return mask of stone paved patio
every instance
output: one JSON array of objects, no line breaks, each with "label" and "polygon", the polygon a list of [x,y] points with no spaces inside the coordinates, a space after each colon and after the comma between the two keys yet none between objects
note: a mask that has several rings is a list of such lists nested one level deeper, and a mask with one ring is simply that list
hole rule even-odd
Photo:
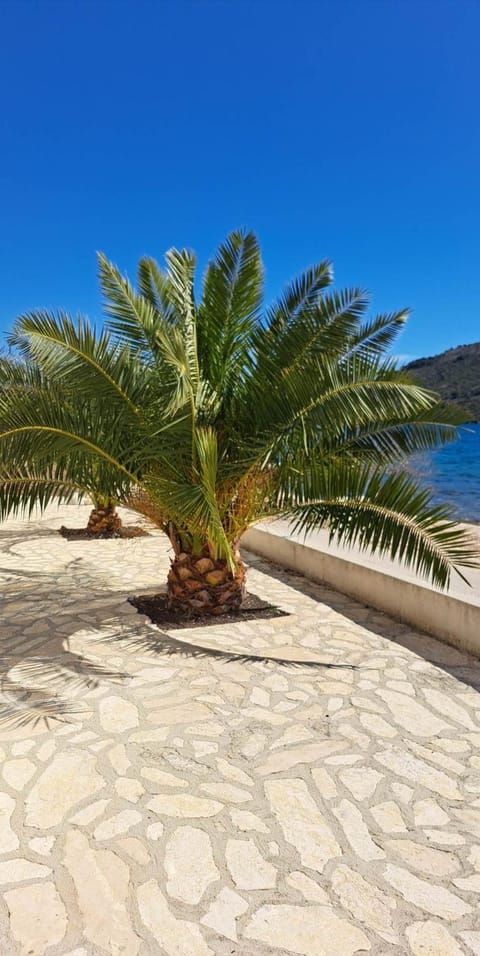
[{"label": "stone paved patio", "polygon": [[93,956],[97,954],[180,956],[296,954],[311,956],[412,953],[416,956],[480,955],[480,663],[330,591],[250,557],[249,589],[290,612],[287,617],[161,634],[124,601],[127,594],[155,588],[164,578],[169,559],[166,541],[160,535],[128,541],[67,542],[54,532],[62,522],[84,524],[87,507],[68,507],[31,522],[11,521],[0,529],[2,688],[0,819],[0,951],[3,956]]}]

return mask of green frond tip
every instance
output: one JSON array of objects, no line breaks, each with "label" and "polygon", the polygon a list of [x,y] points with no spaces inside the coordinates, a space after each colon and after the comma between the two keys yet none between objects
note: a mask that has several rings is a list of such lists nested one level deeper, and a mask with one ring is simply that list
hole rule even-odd
[{"label": "green frond tip", "polygon": [[371,473],[364,468],[333,469],[318,482],[323,485],[323,496],[291,508],[295,530],[309,531],[327,526],[331,540],[347,546],[356,546],[361,550],[398,560],[420,576],[430,580],[433,585],[443,589],[448,587],[452,571],[468,584],[464,568],[480,568],[480,552],[473,536],[456,522],[447,506],[433,504],[430,491],[419,487],[415,480],[402,473],[385,475],[380,469]]}]

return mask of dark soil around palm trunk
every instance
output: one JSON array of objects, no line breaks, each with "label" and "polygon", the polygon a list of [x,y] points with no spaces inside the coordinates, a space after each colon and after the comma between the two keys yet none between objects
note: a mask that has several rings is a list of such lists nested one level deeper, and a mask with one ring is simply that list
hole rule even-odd
[{"label": "dark soil around palm trunk", "polygon": [[68,540],[85,540],[128,539],[149,536],[149,533],[141,527],[132,525],[120,528],[116,533],[111,533],[106,531],[102,533],[90,533],[87,528],[68,528],[63,526],[59,529],[59,533]]},{"label": "dark soil around palm trunk", "polygon": [[165,630],[170,630],[187,627],[194,628],[244,621],[282,617],[289,616],[286,612],[264,601],[252,594],[247,594],[240,608],[231,610],[219,616],[204,615],[200,617],[196,617],[184,615],[180,616],[167,608],[166,603],[167,598],[164,593],[153,595],[140,595],[129,598],[129,603],[133,605],[141,614],[145,614],[152,622]]}]

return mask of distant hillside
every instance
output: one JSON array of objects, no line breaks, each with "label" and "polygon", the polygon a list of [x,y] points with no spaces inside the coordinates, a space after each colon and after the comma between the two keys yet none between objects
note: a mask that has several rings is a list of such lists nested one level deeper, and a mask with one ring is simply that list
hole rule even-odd
[{"label": "distant hillside", "polygon": [[436,356],[418,359],[405,366],[422,385],[435,391],[444,399],[448,400],[460,405],[472,415],[472,421],[480,422],[480,342],[472,344],[459,346],[448,350]]}]

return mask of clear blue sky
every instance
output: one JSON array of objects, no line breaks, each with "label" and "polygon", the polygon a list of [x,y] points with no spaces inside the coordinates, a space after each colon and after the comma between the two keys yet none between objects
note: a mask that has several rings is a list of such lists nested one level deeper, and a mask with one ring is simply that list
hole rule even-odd
[{"label": "clear blue sky", "polygon": [[16,313],[38,306],[58,306],[99,316],[95,253],[99,248],[133,276],[137,258],[146,252],[159,258],[171,244],[196,248],[201,265],[228,230],[243,224],[257,231],[263,246],[270,298],[298,270],[325,255],[334,261],[337,285],[359,284],[372,290],[374,311],[410,305],[415,311],[398,351],[416,357],[480,338],[480,64],[480,3],[470,0],[197,0],[0,0],[0,329],[8,329]]}]

